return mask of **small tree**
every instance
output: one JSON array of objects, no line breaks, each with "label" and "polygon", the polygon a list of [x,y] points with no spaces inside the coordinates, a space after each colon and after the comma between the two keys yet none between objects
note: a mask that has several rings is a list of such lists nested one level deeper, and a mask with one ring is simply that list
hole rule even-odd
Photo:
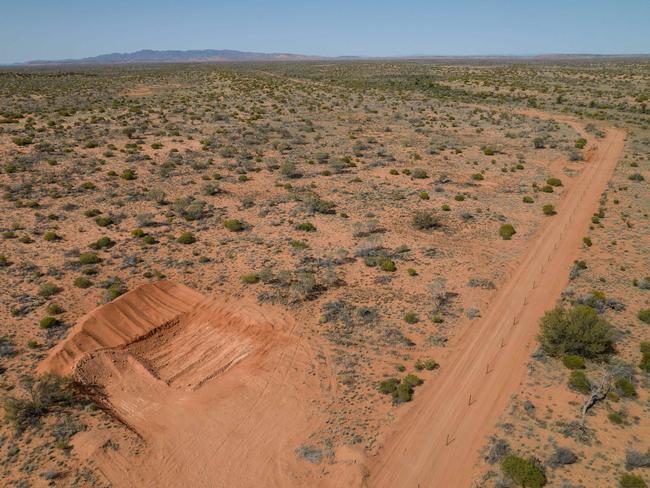
[{"label": "small tree", "polygon": [[513,225],[509,223],[500,226],[499,233],[503,240],[510,240],[512,236],[516,233],[516,231]]},{"label": "small tree", "polygon": [[540,323],[540,331],[538,339],[545,352],[553,356],[561,356],[565,354],[574,354],[589,358],[595,358],[613,351],[613,327],[592,308],[586,305],[575,305],[570,310],[559,306],[545,313]]}]

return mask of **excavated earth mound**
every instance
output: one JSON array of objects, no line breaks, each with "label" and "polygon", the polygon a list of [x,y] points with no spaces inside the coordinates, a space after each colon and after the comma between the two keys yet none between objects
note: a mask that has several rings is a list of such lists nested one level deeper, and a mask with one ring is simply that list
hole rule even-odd
[{"label": "excavated earth mound", "polygon": [[95,395],[97,402],[138,434],[146,446],[136,457],[126,449],[107,449],[101,432],[91,430],[78,436],[75,445],[83,456],[91,457],[108,481],[115,486],[255,486],[263,479],[265,486],[297,486],[313,476],[313,468],[297,461],[294,451],[307,437],[317,419],[310,406],[319,394],[318,380],[310,369],[313,356],[306,343],[296,336],[297,327],[290,317],[271,307],[263,307],[244,299],[207,298],[182,285],[166,282],[144,285],[89,313],[78,323],[40,366],[40,370],[69,375]]}]

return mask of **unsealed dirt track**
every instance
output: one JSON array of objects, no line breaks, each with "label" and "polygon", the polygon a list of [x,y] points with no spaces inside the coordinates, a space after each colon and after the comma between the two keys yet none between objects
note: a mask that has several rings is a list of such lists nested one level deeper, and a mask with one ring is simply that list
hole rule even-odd
[{"label": "unsealed dirt track", "polygon": [[[511,395],[519,390],[525,371],[527,359],[535,342],[539,319],[547,309],[552,308],[568,280],[568,271],[577,254],[600,196],[605,189],[624,147],[624,131],[610,127],[602,140],[589,139],[589,144],[598,146],[585,164],[585,168],[567,189],[554,217],[548,219],[531,242],[527,251],[495,297],[481,322],[470,325],[454,342],[439,377],[419,390],[417,401],[395,424],[378,455],[371,463],[369,486],[385,488],[401,487],[458,488],[470,486],[477,454],[487,435],[493,430],[498,417],[508,405]],[[527,112],[528,115],[554,119],[569,124],[587,136],[573,118]]]}]

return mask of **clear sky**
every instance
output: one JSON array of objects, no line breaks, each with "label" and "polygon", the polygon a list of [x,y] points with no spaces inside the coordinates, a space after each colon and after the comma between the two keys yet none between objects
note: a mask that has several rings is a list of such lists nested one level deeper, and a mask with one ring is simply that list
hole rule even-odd
[{"label": "clear sky", "polygon": [[286,52],[327,56],[348,55],[388,56],[421,54],[450,55],[573,53],[650,53],[650,0],[453,0],[349,1],[333,0],[234,0],[230,1],[188,0],[0,0],[0,64],[37,59],[76,58],[114,52],[127,52],[143,49],[228,49],[265,52]]}]

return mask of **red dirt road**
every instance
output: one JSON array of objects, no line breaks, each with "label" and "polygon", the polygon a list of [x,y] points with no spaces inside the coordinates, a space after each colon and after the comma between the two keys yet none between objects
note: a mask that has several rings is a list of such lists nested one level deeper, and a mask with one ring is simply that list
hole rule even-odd
[{"label": "red dirt road", "polygon": [[[610,127],[602,140],[588,138],[590,146],[597,146],[583,170],[567,189],[554,217],[549,218],[539,230],[518,266],[498,292],[484,318],[468,327],[454,342],[438,379],[430,382],[419,390],[417,402],[397,421],[376,458],[371,463],[369,486],[385,488],[401,487],[458,488],[470,486],[478,451],[485,442],[485,437],[493,430],[498,417],[508,405],[511,395],[517,392],[524,376],[527,360],[535,345],[539,319],[547,309],[552,308],[568,281],[568,272],[577,254],[600,196],[605,189],[624,147],[624,131]],[[556,120],[568,123],[587,136],[573,118],[554,116]],[[539,117],[552,118],[548,115],[534,113]]]}]

